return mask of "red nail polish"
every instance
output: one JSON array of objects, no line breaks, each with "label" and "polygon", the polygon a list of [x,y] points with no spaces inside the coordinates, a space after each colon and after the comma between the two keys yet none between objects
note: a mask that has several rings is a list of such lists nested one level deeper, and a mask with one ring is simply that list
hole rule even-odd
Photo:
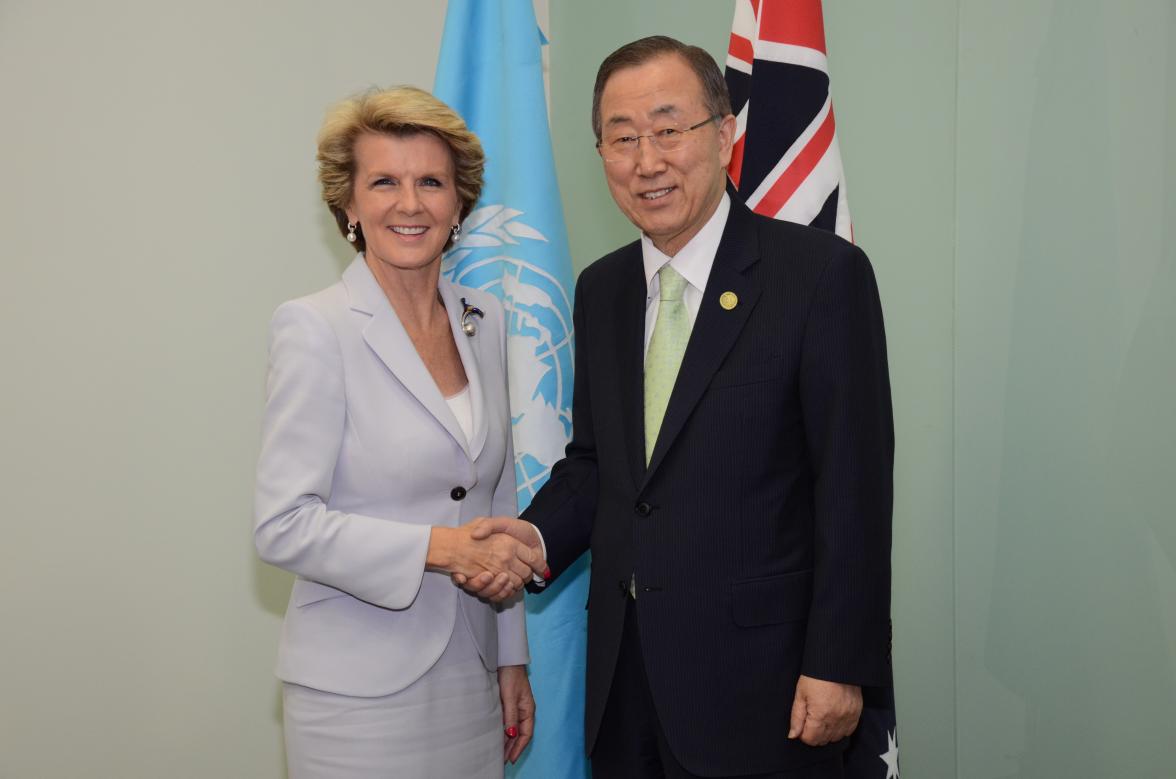
[{"label": "red nail polish", "polygon": [[505,733],[508,738],[516,738],[518,734],[518,729],[514,726],[510,726],[505,729]]},{"label": "red nail polish", "polygon": [[549,567],[546,567],[543,573],[543,579],[548,582],[551,578],[551,571]]}]

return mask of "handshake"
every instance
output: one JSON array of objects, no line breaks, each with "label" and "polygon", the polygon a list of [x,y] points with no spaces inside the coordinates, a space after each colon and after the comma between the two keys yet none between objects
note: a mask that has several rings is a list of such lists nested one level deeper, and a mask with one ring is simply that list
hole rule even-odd
[{"label": "handshake", "polygon": [[426,563],[426,570],[448,573],[454,583],[473,595],[491,602],[500,602],[513,596],[537,575],[547,580],[550,576],[539,534],[530,523],[510,517],[480,517],[469,523],[456,528],[433,526]]}]

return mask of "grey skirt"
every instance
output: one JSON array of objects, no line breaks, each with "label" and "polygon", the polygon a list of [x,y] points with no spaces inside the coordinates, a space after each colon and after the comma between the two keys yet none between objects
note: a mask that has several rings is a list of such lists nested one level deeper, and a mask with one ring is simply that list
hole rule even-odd
[{"label": "grey skirt", "polygon": [[448,646],[435,665],[411,686],[387,696],[367,698],[345,696],[287,683],[283,687],[284,724],[289,779],[456,779],[502,779],[503,771],[504,728],[496,673],[485,670],[470,632],[459,612]]}]

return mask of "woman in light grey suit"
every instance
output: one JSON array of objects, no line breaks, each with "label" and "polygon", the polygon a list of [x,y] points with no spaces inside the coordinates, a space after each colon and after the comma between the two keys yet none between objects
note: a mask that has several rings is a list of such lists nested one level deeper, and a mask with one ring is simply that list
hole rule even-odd
[{"label": "woman in light grey suit", "polygon": [[[266,408],[256,486],[255,541],[261,559],[297,574],[283,628],[276,674],[282,679],[288,765],[291,777],[502,777],[504,759],[515,760],[532,736],[534,705],[525,670],[528,657],[520,587],[545,568],[540,553],[502,534],[475,541],[472,520],[482,515],[515,515],[515,481],[507,391],[503,310],[494,295],[453,285],[440,276],[441,254],[452,243],[482,190],[483,153],[479,141],[452,110],[420,89],[373,91],[344,102],[329,113],[318,140],[319,176],[325,200],[345,237],[361,250],[338,284],[279,306],[272,319]],[[474,575],[491,571],[500,585],[492,603],[471,597],[453,585],[449,575]]]}]

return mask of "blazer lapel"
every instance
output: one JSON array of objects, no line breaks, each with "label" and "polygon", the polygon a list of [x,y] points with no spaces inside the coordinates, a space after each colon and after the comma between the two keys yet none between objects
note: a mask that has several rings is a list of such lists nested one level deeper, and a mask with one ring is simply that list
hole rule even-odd
[{"label": "blazer lapel", "polygon": [[[758,258],[758,243],[753,219],[749,210],[733,197],[729,215],[700,306],[648,467],[639,485],[643,488],[662,461],[736,340],[759,297],[761,291],[743,274]],[[720,297],[729,292],[736,294],[738,303],[729,310],[720,305]],[[643,397],[643,388],[639,388],[638,395]]]},{"label": "blazer lapel", "polygon": [[612,347],[618,359],[618,386],[623,433],[630,462],[630,467],[635,487],[641,486],[646,469],[644,445],[644,358],[644,336],[647,290],[642,263],[640,243],[636,242],[623,265],[623,273],[616,286],[618,291],[615,306],[608,306],[615,327]]},{"label": "blazer lapel", "polygon": [[[388,300],[361,255],[344,271],[343,280],[348,292],[352,310],[371,316],[362,330],[364,340],[407,391],[436,419],[469,456],[471,449],[457,421]],[[479,414],[476,398],[471,396],[475,403],[475,424]],[[451,307],[447,301],[446,306],[452,320],[453,316]]]},{"label": "blazer lapel", "polygon": [[473,460],[479,456],[485,444],[488,433],[488,426],[486,416],[486,397],[481,375],[479,356],[484,350],[479,347],[485,338],[497,336],[479,328],[472,337],[465,334],[461,328],[461,317],[464,311],[464,307],[457,292],[443,276],[439,281],[439,287],[448,315],[453,336],[468,380],[472,410],[472,437],[467,452]]}]

